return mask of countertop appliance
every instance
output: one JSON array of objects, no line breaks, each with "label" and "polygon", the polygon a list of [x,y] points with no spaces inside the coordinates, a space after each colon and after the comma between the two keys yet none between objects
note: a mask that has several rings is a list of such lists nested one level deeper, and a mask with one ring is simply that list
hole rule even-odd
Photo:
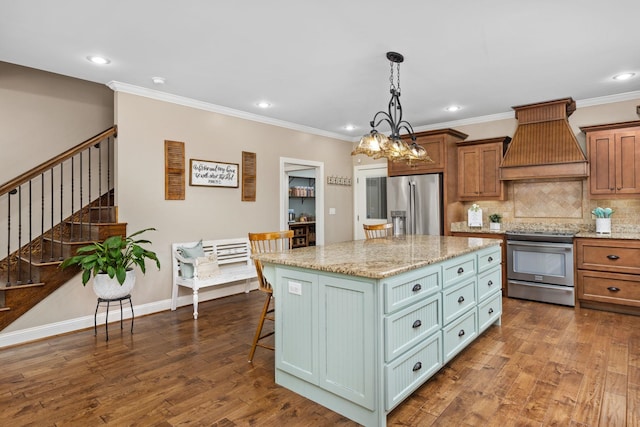
[{"label": "countertop appliance", "polygon": [[414,234],[435,235],[442,235],[443,225],[442,184],[442,178],[440,174],[426,174],[422,175],[387,177],[387,203],[388,217],[394,225],[394,235]]},{"label": "countertop appliance", "polygon": [[576,232],[530,231],[514,231],[506,231],[507,245],[507,262],[508,296],[518,298],[570,306],[575,306],[573,240]]}]

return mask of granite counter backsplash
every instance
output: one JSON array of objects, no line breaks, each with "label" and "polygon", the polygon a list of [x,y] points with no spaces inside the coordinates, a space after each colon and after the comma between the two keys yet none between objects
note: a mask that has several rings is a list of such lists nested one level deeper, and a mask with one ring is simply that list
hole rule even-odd
[{"label": "granite counter backsplash", "polygon": [[481,227],[469,227],[466,221],[453,223],[451,225],[451,232],[484,233],[504,234],[508,230],[526,231],[528,230],[558,232],[572,232],[577,233],[576,237],[602,238],[611,239],[627,239],[640,240],[640,224],[615,224],[615,218],[612,222],[612,234],[600,234],[595,232],[595,222],[587,223],[556,223],[552,222],[536,223],[508,222],[503,222],[499,231],[490,230],[488,225]]}]

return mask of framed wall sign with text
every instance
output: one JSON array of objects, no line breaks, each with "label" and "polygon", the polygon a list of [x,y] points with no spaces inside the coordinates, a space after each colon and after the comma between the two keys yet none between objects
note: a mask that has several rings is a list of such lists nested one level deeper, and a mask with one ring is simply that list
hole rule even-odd
[{"label": "framed wall sign with text", "polygon": [[208,161],[195,159],[190,159],[190,179],[189,184],[192,186],[202,186],[225,187],[238,188],[239,184],[238,178],[239,164],[235,163],[229,163]]}]

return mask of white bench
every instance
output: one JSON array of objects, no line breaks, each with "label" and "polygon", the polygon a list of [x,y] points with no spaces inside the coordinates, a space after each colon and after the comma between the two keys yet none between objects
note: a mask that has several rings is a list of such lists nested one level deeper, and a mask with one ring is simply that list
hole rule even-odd
[{"label": "white bench", "polygon": [[[241,238],[217,240],[202,240],[205,256],[216,253],[220,271],[211,277],[203,279],[198,279],[198,266],[196,260],[183,258],[178,251],[178,247],[193,247],[199,242],[172,243],[173,282],[171,310],[176,310],[179,285],[193,289],[193,301],[194,319],[198,318],[198,289],[245,280],[245,292],[249,292],[251,280],[257,277],[256,269],[251,258],[251,251],[249,241],[247,237]],[[194,266],[194,278],[183,278],[180,269],[180,262],[186,262]]]}]

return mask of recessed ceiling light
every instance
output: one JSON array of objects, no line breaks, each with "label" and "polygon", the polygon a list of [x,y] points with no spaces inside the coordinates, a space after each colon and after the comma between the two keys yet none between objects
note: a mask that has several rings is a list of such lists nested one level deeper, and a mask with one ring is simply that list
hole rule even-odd
[{"label": "recessed ceiling light", "polygon": [[614,76],[613,79],[618,81],[622,81],[630,79],[635,76],[635,73],[631,72],[626,72]]},{"label": "recessed ceiling light", "polygon": [[348,124],[344,126],[345,130],[350,131],[352,131],[358,128],[354,125],[352,124]]},{"label": "recessed ceiling light", "polygon": [[152,82],[157,85],[161,85],[165,84],[165,78],[161,77],[152,77]]},{"label": "recessed ceiling light", "polygon": [[446,111],[451,112],[455,112],[460,110],[461,108],[461,107],[456,105],[452,105],[445,108]]},{"label": "recessed ceiling light", "polygon": [[110,64],[108,63],[112,62],[107,58],[99,56],[91,55],[93,56],[88,56],[86,59],[95,64],[102,65]]},{"label": "recessed ceiling light", "polygon": [[257,103],[257,107],[265,109],[271,107],[271,103],[270,103],[266,101],[261,101]]}]

